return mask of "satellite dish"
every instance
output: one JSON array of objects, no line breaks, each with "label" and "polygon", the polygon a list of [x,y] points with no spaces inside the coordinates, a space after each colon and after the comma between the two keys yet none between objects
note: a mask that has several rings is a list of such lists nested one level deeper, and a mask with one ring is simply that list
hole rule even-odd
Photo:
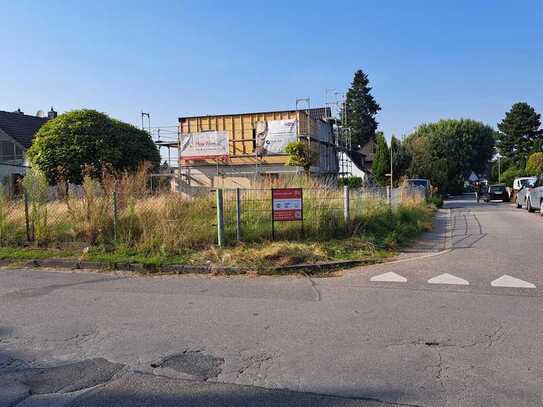
[{"label": "satellite dish", "polygon": [[42,110],[38,110],[36,113],[36,117],[44,118],[45,116],[45,112]]}]

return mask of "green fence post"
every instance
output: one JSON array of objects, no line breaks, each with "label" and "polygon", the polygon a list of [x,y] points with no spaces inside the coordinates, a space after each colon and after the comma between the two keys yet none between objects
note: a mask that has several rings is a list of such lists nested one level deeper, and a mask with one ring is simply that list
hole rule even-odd
[{"label": "green fence post", "polygon": [[240,242],[241,240],[241,205],[240,188],[236,188],[236,233],[237,241]]},{"label": "green fence post", "polygon": [[224,228],[224,218],[223,195],[223,189],[216,189],[216,198],[217,220],[217,242],[219,247],[224,247],[225,243]]},{"label": "green fence post", "polygon": [[117,225],[118,221],[117,216],[118,218],[117,198],[117,192],[113,190],[112,197],[112,203],[113,219],[113,241],[115,245],[117,242]]}]

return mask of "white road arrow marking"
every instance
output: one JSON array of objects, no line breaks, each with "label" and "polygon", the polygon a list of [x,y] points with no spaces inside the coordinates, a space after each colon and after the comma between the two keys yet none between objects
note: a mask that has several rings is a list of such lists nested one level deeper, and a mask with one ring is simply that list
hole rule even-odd
[{"label": "white road arrow marking", "polygon": [[496,287],[500,287],[521,288],[535,288],[537,287],[533,284],[517,278],[507,275],[503,275],[503,276],[491,282],[491,286]]},{"label": "white road arrow marking", "polygon": [[469,282],[466,280],[455,276],[448,273],[445,273],[428,280],[429,285],[430,284],[440,284],[461,285],[469,285]]},{"label": "white road arrow marking", "polygon": [[399,282],[403,283],[408,282],[406,278],[397,274],[393,272],[388,272],[380,275],[374,276],[370,279],[370,281],[375,282]]}]

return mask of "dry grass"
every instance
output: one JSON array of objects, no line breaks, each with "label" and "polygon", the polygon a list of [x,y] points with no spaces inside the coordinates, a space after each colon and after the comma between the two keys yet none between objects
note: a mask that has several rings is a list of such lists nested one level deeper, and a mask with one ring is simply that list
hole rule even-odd
[{"label": "dry grass", "polygon": [[[351,192],[351,221],[345,226],[343,215],[343,191],[332,186],[331,182],[303,177],[291,177],[260,182],[260,189],[242,190],[242,244],[226,249],[215,248],[216,234],[216,220],[215,197],[211,193],[190,198],[174,193],[152,194],[148,189],[148,168],[142,167],[136,174],[104,174],[102,183],[85,176],[82,188],[70,192],[61,200],[50,201],[44,197],[43,179],[38,175],[25,181],[30,189],[30,223],[38,245],[45,247],[60,246],[79,241],[98,248],[106,253],[113,251],[162,258],[177,256],[215,264],[263,267],[272,263],[281,266],[339,258],[373,256],[381,250],[398,247],[405,240],[427,227],[428,219],[423,199],[409,195],[402,197],[403,204],[393,212],[383,199],[383,191],[366,189]],[[271,242],[271,187],[295,187],[304,187],[304,229],[302,234],[300,222],[276,222],[276,237],[283,242]],[[22,199],[10,201],[0,195],[0,245],[22,245],[26,240],[25,208]],[[235,191],[225,190],[225,222],[227,242],[235,243]],[[115,191],[117,199],[116,233],[114,233],[113,197]]]},{"label": "dry grass", "polygon": [[255,269],[263,269],[272,266],[285,266],[306,263],[313,263],[328,260],[329,256],[322,244],[316,243],[280,242],[268,242],[265,244],[255,244],[253,245],[243,244],[233,247],[224,249],[212,247],[204,251],[197,256],[198,260],[220,265],[223,266],[234,266],[247,267]]}]

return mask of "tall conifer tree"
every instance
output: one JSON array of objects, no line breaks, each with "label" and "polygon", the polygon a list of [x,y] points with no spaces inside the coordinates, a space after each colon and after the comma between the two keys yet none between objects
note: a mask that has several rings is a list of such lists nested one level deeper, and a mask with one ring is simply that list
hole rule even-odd
[{"label": "tall conifer tree", "polygon": [[343,119],[351,129],[352,139],[352,148],[356,149],[363,146],[370,141],[375,139],[375,133],[378,127],[378,123],[375,118],[381,108],[372,95],[368,77],[362,70],[356,71],[350,88],[347,93],[345,106],[342,112]]}]

